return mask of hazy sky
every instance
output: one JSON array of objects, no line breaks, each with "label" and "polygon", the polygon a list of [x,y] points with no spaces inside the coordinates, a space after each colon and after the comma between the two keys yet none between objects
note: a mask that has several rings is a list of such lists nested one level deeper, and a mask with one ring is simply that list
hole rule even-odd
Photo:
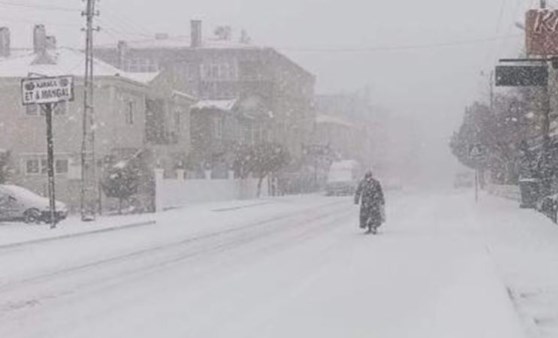
[{"label": "hazy sky", "polygon": [[[317,75],[319,92],[348,91],[369,84],[376,101],[395,110],[416,114],[455,114],[470,99],[481,94],[481,69],[489,69],[496,57],[513,53],[522,42],[521,31],[513,26],[513,22],[522,20],[524,9],[530,5],[530,0],[478,0],[456,1],[440,0],[400,1],[357,0],[282,0],[278,1],[254,0],[102,0],[98,6],[102,14],[98,22],[104,30],[97,37],[102,44],[122,38],[141,40],[157,32],[165,32],[176,36],[189,34],[189,19],[203,18],[205,34],[210,34],[214,25],[227,24],[238,30],[246,28],[255,42],[277,47]],[[9,6],[9,3],[82,8],[82,0],[6,0],[4,4],[0,1],[0,23],[11,27],[14,33],[14,45],[29,45],[31,24],[38,21],[46,23],[50,33],[56,35],[63,45],[80,46],[82,19],[77,12],[50,11]],[[488,39],[503,36],[516,36],[512,38],[452,46],[410,49],[382,50],[382,47],[429,45]]]},{"label": "hazy sky", "polygon": [[[420,128],[433,146],[425,145],[433,159],[441,151],[447,160],[447,139],[460,120],[465,105],[474,99],[485,97],[488,90],[488,77],[481,77],[481,70],[491,70],[497,57],[514,56],[523,43],[522,31],[515,27],[513,23],[523,21],[524,10],[538,3],[533,0],[471,0],[459,1],[437,0],[403,0],[397,1],[359,0],[134,0],[102,0],[99,4],[101,15],[98,21],[103,30],[97,35],[98,43],[113,42],[121,38],[141,40],[160,32],[176,35],[189,35],[189,19],[196,18],[204,19],[204,34],[208,35],[216,25],[231,25],[237,32],[242,28],[247,30],[255,43],[276,47],[315,74],[318,80],[317,92],[351,91],[369,84],[374,103],[387,107],[393,112],[420,117],[422,124]],[[79,31],[83,20],[77,12],[55,10],[49,11],[10,6],[9,3],[82,8],[82,0],[0,0],[0,24],[12,27],[14,45],[30,45],[31,27],[34,22],[45,23],[50,34],[56,35],[62,45],[81,46],[82,33]],[[551,0],[550,5],[558,5],[557,1]]]}]

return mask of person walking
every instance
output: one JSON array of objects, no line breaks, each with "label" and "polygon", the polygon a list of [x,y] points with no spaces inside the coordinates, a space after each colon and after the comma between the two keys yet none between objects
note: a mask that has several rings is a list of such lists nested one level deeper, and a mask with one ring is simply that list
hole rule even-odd
[{"label": "person walking", "polygon": [[354,201],[358,206],[360,203],[360,228],[367,229],[367,233],[377,234],[377,229],[385,222],[385,201],[383,191],[380,182],[373,177],[372,171],[368,171],[360,182],[357,188]]}]

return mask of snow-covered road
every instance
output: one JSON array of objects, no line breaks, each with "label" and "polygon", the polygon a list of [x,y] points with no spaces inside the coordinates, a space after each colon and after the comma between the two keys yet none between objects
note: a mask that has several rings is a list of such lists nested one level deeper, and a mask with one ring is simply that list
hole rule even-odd
[{"label": "snow-covered road", "polygon": [[364,235],[356,228],[357,210],[349,198],[301,197],[278,199],[256,204],[209,209],[199,208],[172,211],[158,216],[156,225],[0,249],[0,337],[52,338],[111,337],[372,337],[522,337],[524,331],[494,257],[485,227],[494,217],[473,204],[471,195],[460,193],[396,193],[388,195],[388,223],[379,236]]}]

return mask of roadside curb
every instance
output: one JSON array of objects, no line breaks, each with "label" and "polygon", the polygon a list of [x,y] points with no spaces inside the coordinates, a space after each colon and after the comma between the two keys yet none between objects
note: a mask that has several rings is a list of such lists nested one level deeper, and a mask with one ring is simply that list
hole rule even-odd
[{"label": "roadside curb", "polygon": [[158,222],[152,219],[151,221],[147,221],[131,223],[119,226],[82,232],[63,235],[59,236],[49,237],[32,240],[0,245],[0,250],[4,250],[16,248],[25,246],[45,243],[68,239],[73,238],[84,237],[86,236],[104,233],[111,232],[133,228],[154,225]]},{"label": "roadside curb", "polygon": [[249,204],[241,206],[232,207],[226,208],[213,209],[210,211],[215,212],[223,212],[234,211],[238,210],[251,208],[264,205],[271,204],[271,202],[267,201],[261,201],[263,202]]}]

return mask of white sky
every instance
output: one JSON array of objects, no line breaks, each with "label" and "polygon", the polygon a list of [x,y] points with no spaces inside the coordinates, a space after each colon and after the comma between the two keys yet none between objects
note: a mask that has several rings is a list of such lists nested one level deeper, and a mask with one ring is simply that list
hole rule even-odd
[{"label": "white sky", "polygon": [[[277,47],[318,77],[317,92],[353,91],[365,85],[371,86],[373,103],[384,106],[397,113],[413,115],[424,123],[421,129],[428,135],[428,140],[437,140],[440,149],[431,153],[443,152],[447,157],[447,143],[452,130],[456,128],[465,106],[473,100],[485,97],[488,90],[488,78],[481,76],[481,71],[489,71],[499,57],[514,57],[523,43],[522,32],[514,26],[514,22],[522,22],[525,9],[538,3],[534,0],[473,0],[459,1],[437,0],[403,0],[399,1],[361,0],[156,0],[102,0],[99,4],[101,16],[98,22],[104,30],[96,36],[99,43],[113,42],[119,39],[141,40],[158,32],[180,35],[189,34],[189,19],[196,18],[204,19],[204,34],[209,36],[214,26],[222,24],[231,25],[236,32],[245,27],[255,43]],[[61,45],[82,46],[80,29],[83,21],[79,13],[30,9],[6,5],[10,3],[82,8],[82,0],[0,0],[0,25],[7,25],[12,29],[14,46],[30,45],[32,24],[36,22],[46,23],[49,34],[56,35]],[[426,45],[488,39],[496,37],[510,37],[505,39],[441,47],[377,50],[382,47]],[[558,6],[558,1],[552,0],[550,6]]]},{"label": "white sky", "polygon": [[[371,85],[375,98],[380,102],[398,109],[416,112],[461,108],[465,102],[479,95],[480,70],[489,68],[498,56],[510,56],[522,43],[521,31],[512,26],[514,22],[522,20],[524,10],[531,0],[471,0],[463,1],[429,0],[415,1],[343,0],[286,0],[276,1],[254,0],[133,0],[102,0],[98,6],[101,11],[99,24],[105,30],[97,36],[102,43],[115,41],[119,38],[143,39],[157,32],[166,32],[172,35],[189,35],[189,19],[194,18],[204,19],[206,36],[211,33],[211,28],[219,24],[228,24],[239,30],[246,27],[255,42],[279,48],[318,76],[318,91],[327,92],[352,90],[367,84]],[[34,22],[45,22],[50,33],[56,35],[63,45],[80,46],[82,20],[79,13],[30,9],[6,5],[0,1],[0,24],[9,26],[14,32],[14,45],[30,45],[30,29]],[[370,52],[324,51],[311,51],[317,49],[369,49],[378,47],[419,45],[491,38],[510,35],[517,37],[504,40],[447,47]],[[10,3],[83,8],[82,0],[5,0]]]}]

